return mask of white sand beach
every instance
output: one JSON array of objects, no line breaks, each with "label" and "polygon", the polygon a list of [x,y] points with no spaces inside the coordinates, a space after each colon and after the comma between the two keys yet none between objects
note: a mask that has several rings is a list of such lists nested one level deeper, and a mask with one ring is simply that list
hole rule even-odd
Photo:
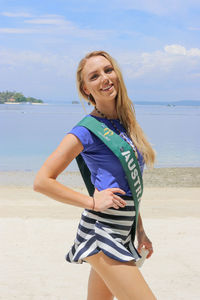
[{"label": "white sand beach", "polygon": [[[29,172],[0,172],[0,234],[1,238],[0,249],[1,253],[0,260],[1,269],[0,276],[0,299],[9,300],[15,299],[26,300],[63,300],[86,299],[87,281],[90,267],[87,263],[80,265],[66,263],[65,255],[71,246],[75,237],[77,227],[82,209],[73,206],[65,205],[33,191],[31,187],[35,173]],[[189,299],[196,300],[200,299],[199,279],[200,275],[199,244],[198,240],[200,233],[200,199],[199,168],[161,169],[145,173],[146,186],[141,205],[141,212],[145,229],[154,246],[154,255],[146,261],[141,270],[145,278],[159,300],[176,300]],[[60,176],[60,181],[71,186],[79,186],[80,191],[86,191],[78,174],[67,173]]]}]

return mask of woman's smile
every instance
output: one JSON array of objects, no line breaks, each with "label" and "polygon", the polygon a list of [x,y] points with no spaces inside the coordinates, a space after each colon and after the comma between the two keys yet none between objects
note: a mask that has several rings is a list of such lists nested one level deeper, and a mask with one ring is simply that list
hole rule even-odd
[{"label": "woman's smile", "polygon": [[111,84],[107,86],[101,89],[101,90],[105,91],[109,91],[112,90],[113,86],[113,84]]}]

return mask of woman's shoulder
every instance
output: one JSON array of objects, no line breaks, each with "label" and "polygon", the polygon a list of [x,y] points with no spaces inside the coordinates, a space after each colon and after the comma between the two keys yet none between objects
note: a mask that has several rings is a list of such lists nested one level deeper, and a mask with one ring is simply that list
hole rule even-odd
[{"label": "woman's shoulder", "polygon": [[87,118],[94,119],[100,122],[103,122],[107,120],[105,118],[105,120],[102,118],[89,114],[87,115],[74,126],[70,132],[73,131],[82,133],[91,135],[91,131],[85,126],[83,125],[82,121]]},{"label": "woman's shoulder", "polygon": [[[95,146],[95,145],[98,141],[97,137],[87,128],[86,127],[81,125],[78,123],[67,133],[75,135],[81,142],[84,148],[84,149],[88,149],[88,147]],[[90,117],[90,115],[87,116]]]}]

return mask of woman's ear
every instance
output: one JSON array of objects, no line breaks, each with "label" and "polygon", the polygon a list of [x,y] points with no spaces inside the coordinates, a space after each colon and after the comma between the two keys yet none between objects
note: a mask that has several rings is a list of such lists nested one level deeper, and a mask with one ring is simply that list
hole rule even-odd
[{"label": "woman's ear", "polygon": [[86,95],[89,96],[90,94],[89,90],[86,88],[85,83],[83,86],[83,90]]}]

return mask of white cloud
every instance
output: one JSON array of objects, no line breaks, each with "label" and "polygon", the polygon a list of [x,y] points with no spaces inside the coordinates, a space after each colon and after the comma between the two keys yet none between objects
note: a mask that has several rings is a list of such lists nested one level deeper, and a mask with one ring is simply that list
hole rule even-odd
[{"label": "white cloud", "polygon": [[81,28],[74,23],[65,19],[62,15],[43,15],[42,16],[23,21],[23,23],[30,24],[31,27],[17,28],[0,28],[0,33],[7,34],[32,34],[36,33],[41,35],[41,34],[58,36],[65,35],[63,36],[69,35],[73,37],[82,38],[86,38],[94,40],[99,40],[103,39],[110,34],[114,34],[114,32],[110,30],[96,30],[89,28]]},{"label": "white cloud", "polygon": [[192,31],[200,31],[200,27],[189,27],[188,29]]},{"label": "white cloud", "polygon": [[180,45],[168,45],[164,47],[165,52],[169,53],[170,54],[178,55],[193,56],[200,56],[200,49],[198,48],[192,48],[188,50],[184,47]]},{"label": "white cloud", "polygon": [[1,33],[4,34],[25,34],[40,33],[40,31],[36,29],[30,28],[0,28],[0,35]]},{"label": "white cloud", "polygon": [[8,49],[4,49],[0,48],[0,79],[2,90],[14,90],[21,91],[28,95],[38,95],[37,98],[51,99],[55,98],[55,100],[62,99],[73,99],[75,88],[75,74],[77,62],[69,55],[58,55],[46,52],[47,53],[42,53],[31,51],[16,51]]},{"label": "white cloud", "polygon": [[170,54],[186,55],[187,51],[186,51],[185,47],[184,47],[180,45],[168,45],[164,47],[165,52],[169,53]]},{"label": "white cloud", "polygon": [[37,19],[27,20],[26,19],[25,23],[33,24],[48,25],[62,25],[67,23],[71,23],[66,21],[62,18],[35,18]]},{"label": "white cloud", "polygon": [[1,12],[0,14],[7,17],[16,18],[18,17],[29,18],[34,16],[29,13],[23,12]]},{"label": "white cloud", "polygon": [[0,49],[0,66],[6,66],[13,70],[17,70],[19,68],[25,70],[29,69],[30,71],[34,71],[40,70],[40,72],[53,72],[57,76],[62,76],[66,77],[70,76],[75,65],[75,63],[72,58],[66,55],[65,56],[61,56],[49,53],[42,54],[37,52],[29,51],[23,51],[19,52],[6,49]]},{"label": "white cloud", "polygon": [[200,56],[200,49],[198,48],[192,48],[186,52],[189,54],[187,55],[192,56]]},{"label": "white cloud", "polygon": [[180,78],[187,77],[197,77],[199,73],[200,65],[200,48],[192,48],[187,50],[186,48],[180,45],[166,45],[163,51],[159,51],[138,53],[124,53],[118,55],[118,60],[123,70],[126,74],[127,78],[131,79],[135,78],[143,78],[146,76],[150,76],[158,79],[162,77],[169,76],[174,77],[179,76]]},{"label": "white cloud", "polygon": [[142,0],[138,1],[134,0],[115,0],[113,4],[115,4],[115,7],[120,7],[123,9],[134,9],[149,12],[158,15],[167,15],[173,13],[186,13],[192,8],[200,8],[200,4],[199,0],[189,0],[191,1],[185,0]]}]

